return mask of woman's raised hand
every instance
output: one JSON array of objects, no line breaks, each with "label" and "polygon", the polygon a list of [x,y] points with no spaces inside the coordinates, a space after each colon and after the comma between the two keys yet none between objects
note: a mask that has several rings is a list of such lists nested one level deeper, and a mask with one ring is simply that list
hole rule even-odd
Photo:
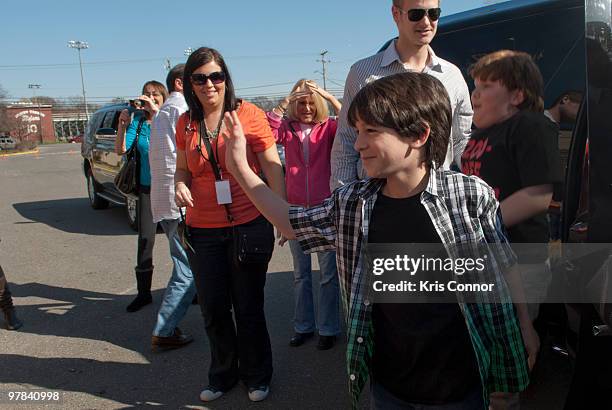
[{"label": "woman's raised hand", "polygon": [[319,87],[314,81],[310,80],[307,80],[305,84],[308,89],[311,93],[315,93],[315,92],[322,96],[324,99],[329,100],[332,98],[331,94],[329,93],[325,90]]},{"label": "woman's raised hand", "polygon": [[312,95],[312,92],[308,90],[304,90],[298,91],[293,92],[284,98],[274,109],[277,115],[283,116],[288,108],[289,105],[294,102],[300,98]]},{"label": "woman's raised hand", "polygon": [[159,111],[159,107],[154,100],[154,99],[146,95],[142,95],[138,98],[146,102],[144,109],[149,112],[149,113],[154,115],[155,114]]},{"label": "woman's raised hand", "polygon": [[306,86],[311,93],[317,93],[331,104],[337,114],[339,114],[342,106],[338,99],[324,89],[320,88],[313,80],[306,81]]},{"label": "woman's raised hand", "polygon": [[246,146],[246,138],[240,121],[236,111],[233,111],[224,113],[224,121],[227,133],[222,134],[223,136],[226,149],[225,160],[226,166],[231,173],[235,175],[244,166],[248,166]]},{"label": "woman's raised hand", "polygon": [[119,118],[119,125],[125,129],[129,125],[130,121],[130,114],[128,110],[126,109],[125,109],[121,111]]},{"label": "woman's raised hand", "polygon": [[307,90],[303,90],[301,91],[295,91],[289,95],[286,99],[288,103],[291,103],[301,98],[306,97],[312,95],[312,91]]}]

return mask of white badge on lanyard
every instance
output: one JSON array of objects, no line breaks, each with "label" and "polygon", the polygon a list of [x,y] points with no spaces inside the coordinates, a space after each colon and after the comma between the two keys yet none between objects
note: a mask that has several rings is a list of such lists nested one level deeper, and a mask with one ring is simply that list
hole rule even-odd
[{"label": "white badge on lanyard", "polygon": [[232,199],[231,195],[230,184],[228,180],[221,180],[215,182],[215,186],[216,192],[217,202],[219,205],[230,204],[232,203]]}]

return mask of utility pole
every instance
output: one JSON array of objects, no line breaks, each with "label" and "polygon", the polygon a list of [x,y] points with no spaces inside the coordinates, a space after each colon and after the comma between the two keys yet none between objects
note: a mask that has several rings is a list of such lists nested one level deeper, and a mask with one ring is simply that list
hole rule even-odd
[{"label": "utility pole", "polygon": [[81,78],[82,87],[82,91],[85,108],[86,116],[87,120],[89,120],[89,114],[84,84],[83,70],[82,65],[81,54],[81,50],[89,48],[88,43],[83,41],[76,41],[72,40],[67,42],[68,47],[77,49],[79,61]]},{"label": "utility pole", "polygon": [[326,67],[326,63],[327,63],[331,62],[329,60],[325,60],[325,56],[328,52],[329,51],[325,50],[320,53],[321,57],[321,59],[316,61],[323,63],[322,64],[323,86],[324,90],[326,90],[326,74],[327,76]]},{"label": "utility pole", "polygon": [[40,89],[41,87],[41,85],[39,84],[28,84],[28,88],[32,90],[33,95],[32,102],[34,105],[34,101],[36,97],[36,89]]},{"label": "utility pole", "polygon": [[[38,100],[37,99],[38,105],[37,103],[39,121],[38,132],[40,141],[38,142],[42,143],[42,116],[40,110],[40,104]],[[41,88],[41,84],[28,84],[28,89],[29,87],[32,91],[33,95],[32,102],[34,105],[34,100],[36,96],[36,90]]]}]

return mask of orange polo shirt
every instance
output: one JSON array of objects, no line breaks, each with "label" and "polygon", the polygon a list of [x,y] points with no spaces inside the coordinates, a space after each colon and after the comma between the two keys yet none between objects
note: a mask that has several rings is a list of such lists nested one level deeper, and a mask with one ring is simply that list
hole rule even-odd
[{"label": "orange polo shirt", "polygon": [[[187,131],[185,126],[189,121],[189,116],[186,112],[179,118],[176,128],[176,141],[177,149],[185,151],[189,170],[192,177],[190,189],[194,203],[193,207],[187,209],[187,225],[199,228],[215,228],[231,226],[227,219],[224,205],[217,204],[215,185],[215,176],[208,158],[206,147],[203,141],[201,149],[204,157],[198,152],[196,147],[199,142],[199,125],[194,120]],[[247,141],[247,156],[249,165],[254,172],[259,174],[261,170],[256,154],[264,151],[275,145],[275,140],[264,112],[251,103],[243,101],[237,111],[240,120],[242,124]],[[221,135],[211,142],[212,150],[219,166],[223,180],[229,180],[232,199],[230,210],[234,220],[233,225],[239,225],[251,221],[261,215],[234,178],[227,170],[225,163],[225,145]]]}]

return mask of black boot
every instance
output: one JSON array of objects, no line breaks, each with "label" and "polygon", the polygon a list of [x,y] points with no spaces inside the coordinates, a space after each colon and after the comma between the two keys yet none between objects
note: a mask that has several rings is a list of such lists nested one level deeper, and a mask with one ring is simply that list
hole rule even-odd
[{"label": "black boot", "polygon": [[19,320],[17,316],[14,308],[11,308],[4,311],[5,323],[7,330],[16,330],[22,327],[23,323]]},{"label": "black boot", "polygon": [[152,303],[151,287],[153,270],[149,270],[151,271],[137,272],[136,273],[138,294],[134,300],[127,306],[126,310],[129,312],[135,312],[139,310],[143,307],[147,305]]},{"label": "black boot", "polygon": [[5,327],[9,330],[16,330],[22,327],[23,323],[17,318],[13,304],[12,300],[12,296],[5,276],[1,266],[0,267],[0,310],[4,313],[5,321]]}]

